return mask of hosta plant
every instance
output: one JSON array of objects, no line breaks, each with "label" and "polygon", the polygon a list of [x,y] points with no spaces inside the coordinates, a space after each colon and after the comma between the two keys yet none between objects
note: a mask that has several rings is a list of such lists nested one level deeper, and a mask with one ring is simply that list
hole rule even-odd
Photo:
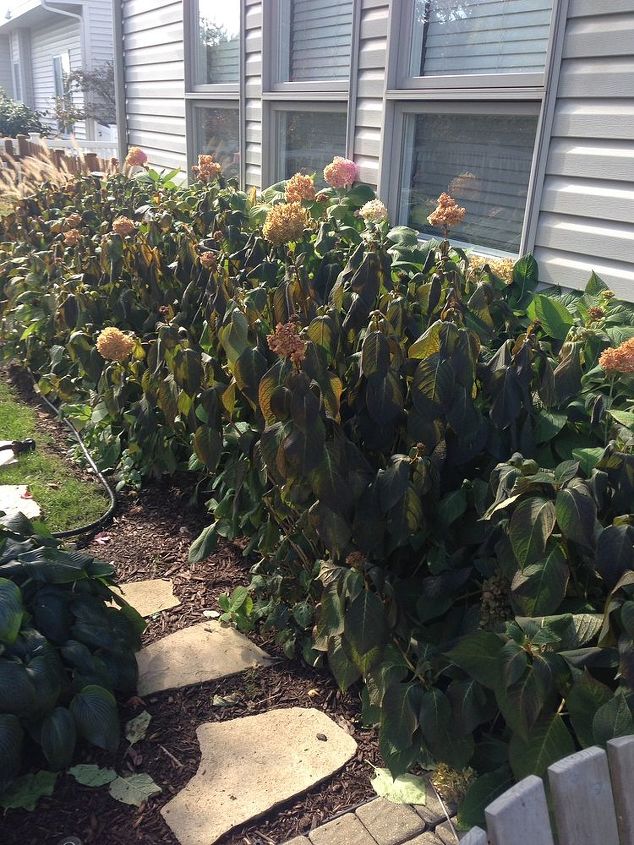
[{"label": "hosta plant", "polygon": [[135,655],[144,621],[111,589],[113,572],[112,566],[80,552],[65,551],[53,537],[35,532],[31,524],[21,517],[4,521],[0,529],[0,747],[3,763],[0,775],[0,790],[19,774],[26,760],[38,760],[35,749],[38,745],[48,769],[58,770],[70,764],[80,740],[114,752],[119,744],[119,720],[115,694],[131,694],[135,689],[137,673]]}]

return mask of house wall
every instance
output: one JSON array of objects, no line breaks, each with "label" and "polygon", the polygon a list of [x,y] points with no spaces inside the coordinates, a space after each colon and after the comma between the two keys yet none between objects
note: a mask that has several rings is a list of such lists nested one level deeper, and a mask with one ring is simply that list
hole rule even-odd
[{"label": "house wall", "polygon": [[541,278],[545,281],[578,288],[592,268],[622,296],[634,301],[634,0],[571,0],[564,39],[563,54],[534,251],[540,264]]},{"label": "house wall", "polygon": [[[634,301],[634,0],[569,0],[563,27],[562,59],[555,69],[556,97],[547,97],[546,135],[541,146],[539,176],[534,183],[527,248],[535,251],[544,281],[572,287],[582,287],[592,270],[602,275],[620,296]],[[153,164],[187,169],[185,81],[182,0],[116,0],[122,2],[125,86],[129,144],[143,146]],[[384,188],[396,175],[395,161],[385,124],[391,120],[391,104],[387,96],[388,32],[394,0],[360,0],[355,73],[350,92],[349,151],[360,166],[362,181]],[[262,97],[262,22],[268,0],[244,0],[244,66],[242,123],[245,185],[260,187],[267,174],[265,149],[271,103]]]},{"label": "house wall", "polygon": [[86,19],[87,41],[86,52],[86,63],[92,69],[97,68],[108,62],[113,62],[113,27],[112,4],[103,0],[88,0],[84,9],[84,15]]},{"label": "house wall", "polygon": [[11,67],[11,46],[9,36],[0,36],[0,86],[9,96],[13,96],[12,68]]},{"label": "house wall", "polygon": [[[50,112],[54,103],[55,91],[53,69],[53,57],[67,51],[69,52],[71,70],[81,69],[83,65],[81,42],[80,21],[68,19],[55,24],[48,24],[40,28],[31,30],[30,46],[33,81],[33,105],[36,110]],[[75,124],[75,136],[81,140],[86,139],[86,129],[84,120]],[[83,96],[79,93],[74,95],[74,103],[80,108],[83,102]],[[48,120],[52,127],[56,127],[55,120]]]}]

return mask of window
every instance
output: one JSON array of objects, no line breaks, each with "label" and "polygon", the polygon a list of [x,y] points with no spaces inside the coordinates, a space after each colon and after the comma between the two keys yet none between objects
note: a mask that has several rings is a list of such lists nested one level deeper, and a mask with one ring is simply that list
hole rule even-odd
[{"label": "window", "polygon": [[196,156],[200,154],[210,154],[222,165],[224,175],[228,178],[239,178],[240,172],[239,119],[239,110],[237,105],[217,106],[209,106],[197,104],[194,107],[194,123]]},{"label": "window", "polygon": [[281,0],[279,7],[280,11],[279,30],[280,39],[279,52],[280,58],[278,82],[283,83],[287,82],[298,83],[325,80],[340,80],[347,84],[350,72],[353,14],[353,0]]},{"label": "window", "polygon": [[22,100],[22,91],[20,69],[20,65],[17,61],[13,63],[13,82],[14,88],[15,100],[20,101]]},{"label": "window", "polygon": [[538,116],[534,115],[492,108],[491,113],[485,114],[478,110],[456,113],[427,112],[405,115],[403,159],[404,169],[401,196],[401,220],[424,234],[437,237],[440,233],[428,225],[427,218],[436,207],[438,195],[447,191],[467,212],[463,223],[452,232],[452,238],[484,251],[519,252]]},{"label": "window", "polygon": [[402,45],[390,74],[396,85],[386,93],[394,115],[393,134],[386,157],[400,161],[398,178],[384,179],[391,207],[395,209],[399,222],[417,228],[424,237],[440,236],[426,221],[442,192],[450,193],[467,212],[463,223],[451,233],[453,239],[483,252],[520,254],[524,245],[528,191],[531,178],[547,67],[555,0],[402,0],[402,15],[395,19],[390,37]]},{"label": "window", "polygon": [[276,128],[275,148],[278,152],[278,159],[276,164],[275,181],[288,178],[297,172],[309,174],[315,173],[317,185],[323,185],[323,169],[332,159],[334,153],[339,151],[342,155],[346,147],[346,128],[347,118],[345,110],[335,111],[327,111],[323,107],[308,111],[279,109],[275,110]]},{"label": "window", "polygon": [[72,96],[68,82],[68,78],[71,71],[70,54],[67,50],[62,53],[53,57],[53,71],[55,106],[55,110],[58,120],[58,128],[61,133],[66,134],[72,133],[74,127],[71,117],[73,106]]},{"label": "window", "polygon": [[205,86],[214,85],[219,86],[238,85],[240,77],[240,0],[199,0],[196,4],[194,51],[194,66],[193,81],[195,86]]}]

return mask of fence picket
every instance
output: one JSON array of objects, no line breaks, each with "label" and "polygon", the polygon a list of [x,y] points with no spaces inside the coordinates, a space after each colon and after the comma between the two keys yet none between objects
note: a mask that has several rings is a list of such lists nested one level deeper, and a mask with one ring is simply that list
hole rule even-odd
[{"label": "fence picket", "polygon": [[634,737],[628,736],[610,740],[607,744],[608,759],[611,777],[611,781],[621,845],[634,845],[634,791],[631,786],[634,775]]},{"label": "fence picket", "polygon": [[531,775],[512,787],[495,800],[486,808],[485,813],[489,838],[492,845],[554,845],[543,782],[540,778]]},{"label": "fence picket", "polygon": [[556,826],[560,845],[620,845],[606,752],[599,748],[593,747],[579,752],[561,760],[549,767],[548,776]]}]

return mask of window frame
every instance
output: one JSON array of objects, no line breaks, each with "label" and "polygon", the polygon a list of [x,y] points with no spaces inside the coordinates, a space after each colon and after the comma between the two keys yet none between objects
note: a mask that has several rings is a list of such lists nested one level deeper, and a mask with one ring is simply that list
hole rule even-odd
[{"label": "window frame", "polygon": [[[266,0],[270,10],[266,16],[266,36],[263,41],[263,54],[266,58],[263,64],[262,75],[263,94],[272,94],[286,93],[290,95],[305,94],[317,94],[321,96],[329,94],[347,96],[353,85],[352,74],[349,74],[347,79],[333,79],[309,80],[296,82],[283,80],[284,68],[289,63],[290,43],[290,16],[285,5],[285,0]],[[359,0],[353,0],[353,16],[351,36],[350,61],[351,71],[355,53],[356,33],[360,4]],[[294,0],[286,0],[290,4]]]},{"label": "window frame", "polygon": [[[67,78],[72,71],[70,50],[66,49],[52,55],[51,60],[53,76],[54,92],[54,96],[56,100],[63,99],[68,107],[72,108],[74,105],[71,88],[67,85]],[[75,123],[63,124],[57,119],[57,130],[62,137],[67,137],[73,134],[75,129]],[[59,65],[59,76],[57,71]]]},{"label": "window frame", "polygon": [[262,136],[266,146],[263,150],[265,171],[267,178],[265,184],[274,184],[286,178],[278,173],[278,168],[283,147],[278,142],[278,115],[282,112],[299,112],[306,111],[326,113],[337,112],[346,116],[346,152],[350,142],[350,132],[348,116],[348,106],[347,101],[340,99],[328,101],[310,101],[282,100],[270,101],[268,107],[267,132]]},{"label": "window frame", "polygon": [[[413,32],[409,22],[412,18],[415,0],[392,0],[386,68],[386,89],[384,99],[384,128],[380,156],[379,195],[385,198],[391,218],[396,224],[407,225],[402,216],[402,181],[405,171],[403,162],[405,113],[430,112],[450,108],[454,111],[491,113],[490,108],[506,103],[511,112],[522,103],[532,103],[538,116],[519,251],[520,256],[531,248],[535,232],[535,222],[539,201],[538,188],[543,181],[553,100],[558,79],[557,63],[561,58],[568,0],[553,0],[548,43],[543,74],[526,73],[486,74],[416,77],[409,76]],[[485,252],[467,243],[466,248],[489,255],[511,255],[489,247]],[[433,239],[432,235],[419,232],[419,240],[426,241]]]},{"label": "window frame", "polygon": [[199,8],[198,0],[183,3],[184,72],[187,180],[191,177],[192,167],[196,164],[199,153],[196,148],[196,108],[238,108],[239,185],[244,188],[246,167],[245,158],[245,46],[246,0],[237,0],[240,4],[239,63],[239,81],[235,83],[196,84],[196,65],[198,60]]},{"label": "window frame", "polygon": [[14,99],[19,102],[23,102],[21,63],[19,59],[12,59],[12,73],[13,91]]}]

